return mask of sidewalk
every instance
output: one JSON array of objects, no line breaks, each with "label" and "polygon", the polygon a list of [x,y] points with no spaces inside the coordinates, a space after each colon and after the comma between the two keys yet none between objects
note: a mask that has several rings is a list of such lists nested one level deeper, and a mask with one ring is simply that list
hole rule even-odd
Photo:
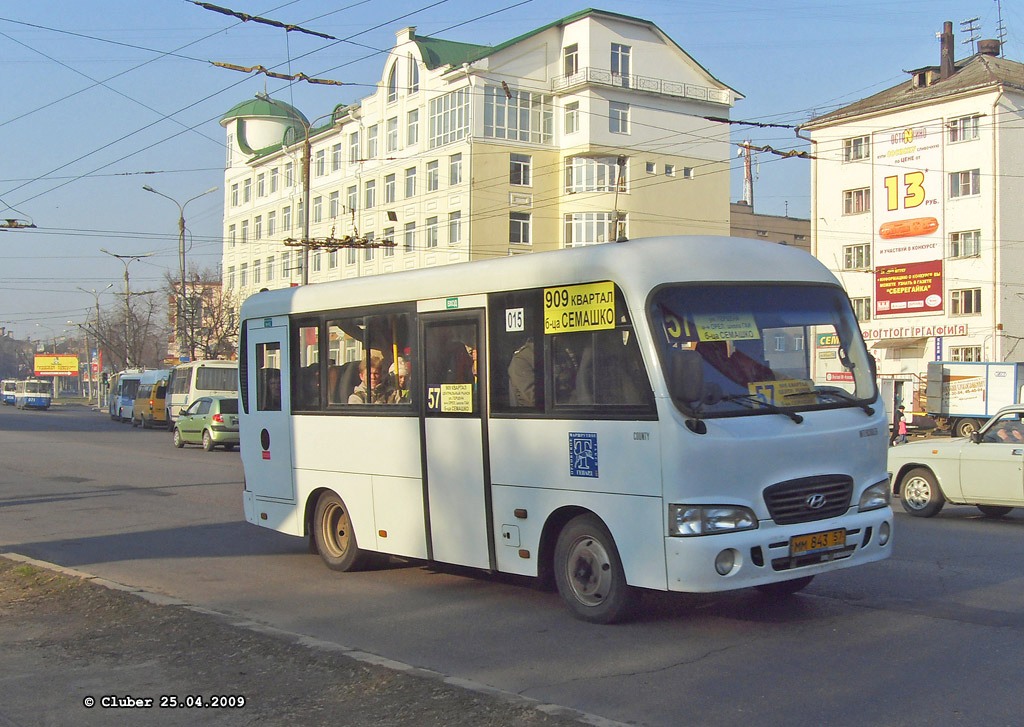
[{"label": "sidewalk", "polygon": [[[501,725],[552,727],[585,724],[608,725],[612,722],[457,680],[435,673],[183,604],[11,554],[0,556],[0,725],[273,725],[450,725],[458,727]],[[215,698],[224,706],[209,706]]]}]

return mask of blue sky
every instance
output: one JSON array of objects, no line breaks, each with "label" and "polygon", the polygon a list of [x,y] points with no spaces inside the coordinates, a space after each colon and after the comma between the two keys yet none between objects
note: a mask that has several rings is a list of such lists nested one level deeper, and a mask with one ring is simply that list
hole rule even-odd
[{"label": "blue sky", "polygon": [[[123,287],[124,265],[99,249],[125,255],[155,253],[129,266],[133,291],[163,288],[166,271],[177,271],[177,206],[142,189],[146,184],[181,202],[222,183],[224,131],[217,121],[227,109],[263,90],[293,103],[312,119],[370,93],[398,29],[414,24],[419,34],[487,45],[497,44],[589,6],[637,15],[655,23],[716,77],[746,96],[732,110],[732,119],[795,124],[903,81],[903,70],[938,63],[937,34],[946,20],[954,21],[957,59],[971,54],[959,21],[978,16],[981,38],[996,37],[997,5],[993,0],[916,0],[846,3],[810,0],[652,0],[634,5],[567,2],[563,0],[331,0],[216,0],[215,5],[303,26],[344,40],[337,42],[240,21],[182,0],[37,0],[31,3],[5,3],[0,10],[0,68],[5,82],[0,125],[5,150],[0,157],[0,217],[30,220],[38,229],[0,232],[0,323],[19,338],[48,339],[83,321],[95,298],[77,288],[102,291],[101,306],[114,306]],[[755,185],[755,210],[765,214],[809,215],[809,162],[760,154]],[[188,204],[188,264],[211,270],[219,264],[223,193],[218,191]],[[211,60],[342,80],[344,87],[297,85],[214,67]],[[1003,0],[1002,15],[1007,34],[1006,57],[1024,61],[1024,8],[1015,0]],[[791,130],[736,127],[732,137],[783,150],[803,147]],[[732,200],[742,197],[741,161],[733,155]]]}]

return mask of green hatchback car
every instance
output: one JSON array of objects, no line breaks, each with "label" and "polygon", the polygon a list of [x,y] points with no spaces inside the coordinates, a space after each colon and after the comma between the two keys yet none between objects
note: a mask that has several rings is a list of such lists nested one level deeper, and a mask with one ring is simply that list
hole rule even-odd
[{"label": "green hatchback car", "polygon": [[195,400],[187,408],[182,410],[174,425],[173,434],[174,447],[181,448],[186,444],[201,444],[206,451],[210,451],[217,445],[231,451],[239,442],[238,410],[239,404],[237,397],[219,396],[207,396]]}]

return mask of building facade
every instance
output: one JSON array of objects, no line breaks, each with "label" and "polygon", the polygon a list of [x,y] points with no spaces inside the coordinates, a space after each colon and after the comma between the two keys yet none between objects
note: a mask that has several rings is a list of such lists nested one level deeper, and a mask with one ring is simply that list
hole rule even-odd
[{"label": "building facade", "polygon": [[[416,35],[414,27],[401,30],[384,64],[376,92],[312,122],[288,104],[264,97],[240,103],[220,120],[227,133],[223,267],[224,285],[241,299],[261,289],[298,284],[302,279],[304,219],[309,214],[308,279],[310,283],[522,253],[609,242],[621,235],[640,237],[668,234],[729,234],[729,126],[705,117],[726,118],[739,94],[716,79],[652,23],[623,15],[588,9],[491,48]],[[309,138],[309,208],[303,206],[303,151]]]},{"label": "building facade", "polygon": [[[998,41],[980,41],[978,54],[954,62],[952,24],[947,22],[941,37],[940,64],[912,70],[908,81],[804,124],[812,139],[812,252],[844,282],[881,375],[921,383],[929,361],[1024,361],[1024,287],[1020,272],[1024,263],[1024,178],[1018,173],[1024,160],[1024,65],[998,56]],[[831,353],[823,346],[822,359]]]},{"label": "building facade", "polygon": [[744,201],[730,203],[730,236],[754,239],[795,247],[810,253],[810,219],[755,213],[753,206]]}]

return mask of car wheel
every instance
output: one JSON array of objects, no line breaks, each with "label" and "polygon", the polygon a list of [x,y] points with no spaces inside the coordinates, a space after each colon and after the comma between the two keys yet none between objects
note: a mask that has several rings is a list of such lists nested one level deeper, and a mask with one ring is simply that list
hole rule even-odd
[{"label": "car wheel", "polygon": [[628,585],[613,538],[604,523],[593,514],[584,514],[572,519],[559,534],[554,553],[555,580],[559,592],[571,613],[582,620],[594,623],[607,624],[623,620],[631,614],[639,600],[639,591]]},{"label": "car wheel", "polygon": [[795,579],[759,585],[755,587],[759,592],[771,598],[782,598],[793,594],[805,588],[813,580],[813,576],[806,576]]},{"label": "car wheel", "polygon": [[202,444],[205,451],[208,452],[212,451],[215,445],[211,434],[209,430],[204,430],[202,440]]},{"label": "car wheel", "polygon": [[131,424],[133,428],[137,428],[139,425],[139,421],[135,419],[134,415],[131,419]]},{"label": "car wheel", "polygon": [[314,515],[313,529],[314,539],[317,551],[324,562],[330,569],[343,572],[360,570],[375,562],[375,554],[360,549],[357,543],[349,512],[343,500],[334,492],[324,492],[318,499]]},{"label": "car wheel", "polygon": [[143,429],[150,429],[152,426],[152,421],[148,420],[144,417],[142,417],[141,420],[141,425]]},{"label": "car wheel", "polygon": [[955,436],[965,438],[970,437],[971,435],[979,430],[978,421],[971,419],[963,419],[958,421],[954,431]]},{"label": "car wheel", "polygon": [[920,517],[931,517],[937,514],[942,508],[945,502],[944,497],[932,472],[925,468],[915,468],[902,478],[900,489],[900,497],[904,510],[909,514]]},{"label": "car wheel", "polygon": [[1007,506],[981,505],[976,506],[983,515],[987,517],[994,518],[1002,517],[1009,513],[1014,508]]},{"label": "car wheel", "polygon": [[176,448],[183,448],[185,443],[178,428],[176,426],[173,432],[173,443]]}]

